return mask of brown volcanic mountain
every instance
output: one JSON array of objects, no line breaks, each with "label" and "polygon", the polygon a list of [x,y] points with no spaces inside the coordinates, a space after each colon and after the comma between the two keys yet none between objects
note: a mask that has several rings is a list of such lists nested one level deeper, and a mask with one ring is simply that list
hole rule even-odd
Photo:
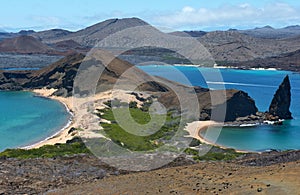
[{"label": "brown volcanic mountain", "polygon": [[228,62],[227,65],[239,67],[246,68],[273,68],[287,70],[296,71],[300,71],[300,49],[295,51],[281,54],[277,56],[262,58],[257,58],[253,60],[245,61],[241,64],[240,62]]},{"label": "brown volcanic mountain", "polygon": [[38,39],[39,40],[44,40],[42,41],[46,42],[53,39],[57,39],[57,38],[65,36],[71,34],[72,32],[66,30],[60,29],[50,29],[52,30],[48,30],[36,32],[35,32],[30,35]]},{"label": "brown volcanic mountain", "polygon": [[244,34],[259,38],[274,39],[281,39],[286,38],[295,37],[300,35],[300,26],[298,25],[292,25],[294,26],[289,26],[282,28],[277,29],[273,28],[270,26],[266,26],[258,28],[245,30],[237,30],[240,32]]},{"label": "brown volcanic mountain", "polygon": [[64,40],[66,41],[61,41],[54,44],[53,43],[53,47],[54,47],[58,49],[65,50],[76,49],[80,49],[84,47],[82,46],[78,43],[72,40]]},{"label": "brown volcanic mountain", "polygon": [[49,44],[51,47],[60,52],[66,53],[66,55],[74,53],[82,53],[84,54],[90,51],[90,48],[88,47],[83,46],[76,42],[72,40],[67,40],[63,41],[60,41],[56,43],[53,44]]},{"label": "brown volcanic mountain", "polygon": [[217,31],[208,33],[200,38],[198,39],[212,54],[216,61],[230,62],[237,61],[235,62],[253,60],[257,58],[263,58],[277,56],[283,53],[291,52],[296,50],[300,48],[300,38],[288,39],[267,39],[257,38],[242,34],[236,31]]},{"label": "brown volcanic mountain", "polygon": [[59,37],[55,37],[52,39],[44,39],[42,40],[48,43],[52,43],[65,40],[73,40],[84,46],[93,47],[97,42],[114,33],[128,28],[145,25],[149,25],[145,22],[137,18],[126,18],[122,19],[110,19],[96,24],[86,28],[73,33],[71,33],[65,36]]},{"label": "brown volcanic mountain", "polygon": [[[217,63],[227,65],[227,64],[236,62],[239,67],[248,66],[248,65],[244,63],[249,61],[263,59],[263,64],[280,64],[283,57],[282,55],[294,52],[300,49],[300,37],[296,37],[283,39],[272,38],[275,33],[271,33],[269,38],[266,33],[270,31],[280,33],[292,30],[294,34],[297,34],[298,26],[294,27],[288,27],[284,29],[271,29],[269,28],[255,29],[255,34],[264,33],[264,36],[255,36],[250,33],[249,35],[243,31],[233,30],[223,31],[205,32],[195,31],[185,32],[184,36],[191,35],[189,36],[194,37],[195,41],[200,41],[209,51]],[[89,48],[93,47],[102,40],[108,36],[129,28],[141,26],[145,26],[145,30],[136,35],[141,43],[145,43],[146,47],[150,41],[150,43],[159,43],[165,40],[166,34],[161,32],[138,18],[126,18],[122,19],[112,19],[101,22],[76,32],[72,32],[59,29],[55,29],[39,32],[35,32],[30,35],[47,44],[51,44],[54,49],[66,52],[71,50],[85,53]],[[130,48],[133,48],[131,46],[137,45],[136,40],[128,39],[128,40],[123,37],[116,41],[117,42]],[[157,61],[156,55],[147,54],[142,57],[150,61]],[[172,58],[171,63],[181,63],[182,59],[177,59],[175,55],[175,58]],[[148,35],[156,32],[154,40]],[[160,56],[167,56],[170,54],[161,52]],[[126,60],[130,59],[130,56],[126,56]],[[137,55],[132,58],[136,59]],[[178,32],[180,36],[183,36]],[[12,51],[15,49],[9,49]]]},{"label": "brown volcanic mountain", "polygon": [[[84,68],[87,64],[89,69],[97,66],[104,70],[98,82],[99,90],[105,90],[110,89],[123,72],[129,69],[131,69],[130,75],[124,77],[129,84],[140,82],[146,82],[142,85],[141,90],[154,91],[160,92],[166,90],[166,88],[159,84],[154,82],[147,82],[147,80],[153,80],[149,75],[125,61],[115,58],[105,67],[102,61],[93,57],[86,57],[82,54],[72,54],[45,68],[33,71],[0,71],[0,89],[8,90],[13,89],[17,90],[24,89],[33,89],[46,87],[58,89],[57,95],[68,96],[72,95],[74,78],[75,78],[81,64]],[[100,55],[108,55],[105,53],[99,52],[99,58],[104,57]],[[109,60],[112,56],[108,56]],[[104,61],[106,59],[100,59]]]},{"label": "brown volcanic mountain", "polygon": [[[282,61],[281,59],[285,58],[284,54],[294,52],[300,49],[300,37],[284,36],[280,36],[284,33],[291,33],[294,35],[298,34],[299,26],[292,26],[281,29],[274,29],[267,27],[252,30],[251,33],[245,33],[246,31],[233,30],[208,32],[192,31],[186,31],[184,36],[190,35],[195,38],[195,41],[199,40],[210,52],[217,63],[225,65],[236,62],[238,67],[249,66],[251,60],[255,60],[250,67],[255,67],[256,60],[268,66],[273,66],[270,64],[279,64],[275,67],[281,66]],[[141,43],[159,43],[165,39],[165,34],[152,27],[142,20],[135,18],[125,18],[123,19],[112,19],[101,22],[76,32],[72,32],[60,29],[54,29],[46,31],[36,32],[31,32],[30,36],[34,37],[46,44],[52,44],[53,48],[62,51],[67,52],[71,50],[84,53],[100,41],[109,36],[126,29],[139,26],[147,26],[146,30],[136,35]],[[10,41],[7,40],[1,43],[2,51],[0,47],[0,52],[35,53],[49,53],[47,46],[41,46],[41,43],[37,44],[38,41],[34,41],[37,47],[27,49],[20,46],[13,46],[14,38]],[[116,41],[130,47],[136,45],[135,40],[122,38]],[[156,55],[142,56],[149,61],[157,61]],[[176,55],[171,62],[176,64],[182,62],[182,59],[177,59]],[[149,34],[156,33],[155,40],[149,39]],[[168,53],[164,54],[163,51],[160,56],[168,56]],[[292,69],[285,65],[283,69]],[[24,36],[15,39],[24,39]],[[277,39],[283,37],[290,37],[283,39]],[[177,32],[180,36],[182,32]],[[267,32],[271,32],[269,37]],[[128,56],[124,59],[129,60]],[[33,44],[24,44],[28,46]],[[299,64],[290,64],[292,66]]]},{"label": "brown volcanic mountain", "polygon": [[16,37],[14,38],[6,39],[1,42],[0,43],[0,52],[6,53],[10,53],[29,54],[57,54],[57,52],[53,49],[40,41],[31,36],[24,35],[22,36]]}]

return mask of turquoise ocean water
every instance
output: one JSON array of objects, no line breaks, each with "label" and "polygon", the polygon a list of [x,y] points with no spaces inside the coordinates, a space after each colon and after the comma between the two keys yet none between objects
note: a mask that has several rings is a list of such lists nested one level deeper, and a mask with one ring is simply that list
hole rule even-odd
[{"label": "turquoise ocean water", "polygon": [[[261,70],[249,70],[223,69],[203,68],[187,66],[164,66],[151,65],[147,66],[139,66],[139,68],[152,75],[161,76],[181,83],[194,85],[197,86],[208,87],[212,89],[219,89],[223,87],[243,90],[249,94],[255,101],[257,106],[260,111],[265,111],[267,110],[275,92],[281,82],[286,75],[290,76],[292,88],[292,96],[291,109],[294,119],[292,120],[284,121],[283,126],[273,126],[267,125],[252,127],[224,127],[221,132],[216,142],[217,144],[241,150],[258,151],[263,151],[273,149],[281,150],[294,149],[300,149],[300,74],[287,71]],[[182,76],[178,76],[178,71],[184,74],[184,77],[188,79],[189,83],[184,80]],[[207,140],[213,139],[208,134],[204,134]]]},{"label": "turquoise ocean water", "polygon": [[67,111],[64,105],[56,101],[36,96],[30,92],[6,92],[0,91],[0,110],[1,108],[0,117],[0,151],[5,150],[3,149],[25,146],[41,141],[53,135],[67,124],[71,116]]}]

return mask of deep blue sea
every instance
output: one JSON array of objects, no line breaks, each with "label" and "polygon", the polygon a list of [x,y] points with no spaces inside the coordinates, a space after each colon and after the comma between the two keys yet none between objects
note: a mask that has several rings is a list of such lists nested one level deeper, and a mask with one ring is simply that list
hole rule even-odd
[{"label": "deep blue sea", "polygon": [[0,151],[1,151],[7,148],[14,148],[29,145],[43,140],[54,134],[65,126],[68,122],[71,116],[67,111],[64,105],[56,101],[45,98],[35,96],[32,92],[8,92],[0,91],[0,110],[1,108],[0,117]]},{"label": "deep blue sea", "polygon": [[[220,89],[224,88],[237,89],[245,91],[254,99],[259,110],[264,111],[268,110],[268,108],[275,92],[285,76],[289,74],[292,88],[291,91],[292,95],[291,110],[294,119],[285,121],[284,122],[283,126],[275,126],[267,125],[252,127],[223,127],[223,128],[216,142],[218,144],[224,146],[241,150],[256,151],[263,151],[273,149],[281,150],[294,149],[300,149],[300,74],[287,71],[263,70],[248,70],[226,69],[203,68],[188,66],[176,66],[154,65],[150,65],[146,66],[138,66],[143,70],[149,74],[164,77],[168,79],[186,84],[197,86],[208,87],[212,89]],[[208,140],[215,140],[204,132],[203,136]],[[184,76],[180,76],[181,72]]]}]

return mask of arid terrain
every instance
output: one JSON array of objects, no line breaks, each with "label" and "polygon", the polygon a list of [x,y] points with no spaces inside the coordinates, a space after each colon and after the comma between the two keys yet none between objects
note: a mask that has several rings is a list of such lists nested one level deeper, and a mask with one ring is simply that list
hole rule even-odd
[{"label": "arid terrain", "polygon": [[126,175],[106,177],[102,180],[85,184],[78,186],[70,186],[64,189],[54,190],[48,194],[58,195],[59,194],[271,194],[275,195],[290,194],[300,194],[300,182],[299,177],[300,165],[300,161],[275,165],[264,167],[254,167],[238,165],[233,163],[219,162],[203,162],[189,166],[175,167],[147,172],[137,173]]},{"label": "arid terrain", "polygon": [[[152,45],[148,43],[158,43],[165,40],[165,37],[193,37],[193,40],[202,44],[212,56],[218,65],[233,66],[246,69],[256,67],[281,69],[295,71],[299,71],[299,66],[300,28],[298,25],[275,29],[269,26],[245,30],[232,29],[221,31],[212,31],[208,32],[200,31],[179,31],[171,33],[163,33],[139,18],[126,18],[122,19],[111,19],[100,22],[86,28],[73,32],[62,29],[53,29],[36,32],[34,31],[21,31],[17,33],[0,33],[0,52],[5,54],[9,53],[20,54],[40,54],[65,56],[73,52],[85,53],[105,39],[128,30],[136,31],[138,28],[140,32],[135,35],[135,38],[141,38],[140,42],[150,46]],[[133,63],[138,63],[141,61],[157,61],[172,64],[188,64],[187,59],[183,58],[173,51],[158,47],[156,49],[150,48],[136,48],[137,44],[133,38],[123,37],[119,35],[118,41],[115,36],[114,39],[119,45],[134,49],[119,57]],[[111,48],[112,45],[104,46],[100,44],[100,46]],[[16,66],[24,66],[21,64],[16,64]],[[5,64],[0,60],[0,65]],[[156,37],[152,41],[152,37]],[[144,35],[148,36],[146,39]]]},{"label": "arid terrain", "polygon": [[232,161],[204,161],[196,163],[190,160],[186,157],[179,157],[173,162],[166,165],[160,169],[144,172],[131,172],[115,168],[108,165],[92,155],[87,154],[50,158],[21,159],[11,158],[0,158],[0,194],[38,194],[42,193],[51,194],[159,194],[264,194],[299,194],[300,184],[299,180],[300,164],[300,151],[279,153],[274,151],[260,154],[248,154]]}]

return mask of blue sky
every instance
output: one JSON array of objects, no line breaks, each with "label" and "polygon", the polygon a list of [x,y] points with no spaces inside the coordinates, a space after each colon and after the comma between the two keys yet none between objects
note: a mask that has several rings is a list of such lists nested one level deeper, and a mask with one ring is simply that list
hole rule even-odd
[{"label": "blue sky", "polygon": [[279,27],[290,25],[300,24],[300,1],[294,0],[281,1],[273,0],[254,0],[250,1],[232,0],[166,0],[154,0],[150,1],[134,0],[53,0],[49,1],[39,0],[10,0],[1,2],[0,23],[0,30],[11,31],[17,31],[21,29],[27,29],[42,30],[52,28],[62,28],[72,30],[76,30],[110,18],[138,17],[155,26],[177,30],[212,30],[234,28],[250,28],[268,25]]}]

